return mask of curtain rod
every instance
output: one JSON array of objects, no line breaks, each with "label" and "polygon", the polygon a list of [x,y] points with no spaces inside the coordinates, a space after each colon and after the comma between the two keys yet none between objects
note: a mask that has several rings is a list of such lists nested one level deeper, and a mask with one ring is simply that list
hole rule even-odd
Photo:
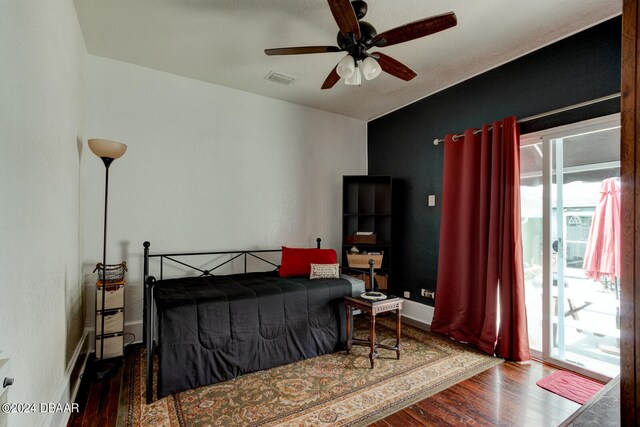
[{"label": "curtain rod", "polygon": [[[564,112],[602,102],[620,97],[621,95],[619,92],[614,94],[598,98],[588,101],[553,110],[543,113],[537,115],[531,116],[518,120],[517,123],[521,123],[530,121]],[[464,136],[464,134],[457,134],[452,137],[453,141],[456,141]],[[434,145],[438,145],[445,140],[436,138],[433,142]],[[476,130],[473,134],[477,134],[481,132],[481,130]]]}]

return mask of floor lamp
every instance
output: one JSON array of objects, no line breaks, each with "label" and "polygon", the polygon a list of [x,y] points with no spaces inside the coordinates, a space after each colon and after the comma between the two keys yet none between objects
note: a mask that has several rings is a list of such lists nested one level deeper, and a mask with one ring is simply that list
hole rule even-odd
[{"label": "floor lamp", "polygon": [[120,158],[126,151],[127,145],[114,141],[102,139],[90,139],[88,142],[89,147],[96,156],[100,157],[105,166],[106,176],[105,182],[104,213],[103,244],[102,273],[102,281],[101,332],[103,336],[100,343],[100,356],[98,360],[98,365],[96,373],[96,378],[101,379],[108,375],[114,366],[108,367],[104,365],[104,336],[106,285],[106,258],[107,236],[107,217],[108,195],[109,167],[114,160]]}]

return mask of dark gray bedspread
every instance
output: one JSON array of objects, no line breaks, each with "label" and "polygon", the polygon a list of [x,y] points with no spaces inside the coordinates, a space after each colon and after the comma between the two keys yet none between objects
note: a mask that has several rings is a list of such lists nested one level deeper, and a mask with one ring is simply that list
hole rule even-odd
[{"label": "dark gray bedspread", "polygon": [[157,282],[154,288],[154,298],[157,306],[159,347],[158,397],[185,390],[234,378],[239,375],[337,351],[345,341],[345,313],[343,297],[351,294],[351,284],[344,279],[279,278],[275,272],[164,280]]}]

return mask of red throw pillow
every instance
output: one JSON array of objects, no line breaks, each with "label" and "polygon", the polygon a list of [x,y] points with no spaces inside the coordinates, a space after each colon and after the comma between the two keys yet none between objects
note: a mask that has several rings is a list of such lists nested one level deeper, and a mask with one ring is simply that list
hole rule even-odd
[{"label": "red throw pillow", "polygon": [[282,246],[282,255],[281,266],[279,270],[279,277],[304,276],[309,277],[311,269],[311,263],[318,264],[333,264],[337,263],[337,253],[332,249],[298,248],[289,248]]}]

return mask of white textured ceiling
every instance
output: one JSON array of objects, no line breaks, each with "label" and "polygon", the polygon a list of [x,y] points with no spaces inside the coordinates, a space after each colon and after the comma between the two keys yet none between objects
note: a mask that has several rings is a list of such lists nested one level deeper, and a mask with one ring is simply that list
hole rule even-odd
[{"label": "white textured ceiling", "polygon": [[[361,87],[346,86],[340,81],[331,90],[320,90],[323,80],[345,53],[332,53],[286,56],[265,56],[264,48],[316,45],[336,45],[337,26],[325,0],[74,0],[89,53],[324,110],[364,120],[372,119],[562,38],[620,13],[621,0],[368,0],[369,11],[364,20],[374,25],[379,32],[419,19],[451,11],[457,13],[458,25],[442,32],[380,50],[414,69],[419,75],[407,83],[384,73],[374,81],[364,81]],[[296,77],[295,81],[287,86],[264,80],[265,75],[271,70]]]}]

